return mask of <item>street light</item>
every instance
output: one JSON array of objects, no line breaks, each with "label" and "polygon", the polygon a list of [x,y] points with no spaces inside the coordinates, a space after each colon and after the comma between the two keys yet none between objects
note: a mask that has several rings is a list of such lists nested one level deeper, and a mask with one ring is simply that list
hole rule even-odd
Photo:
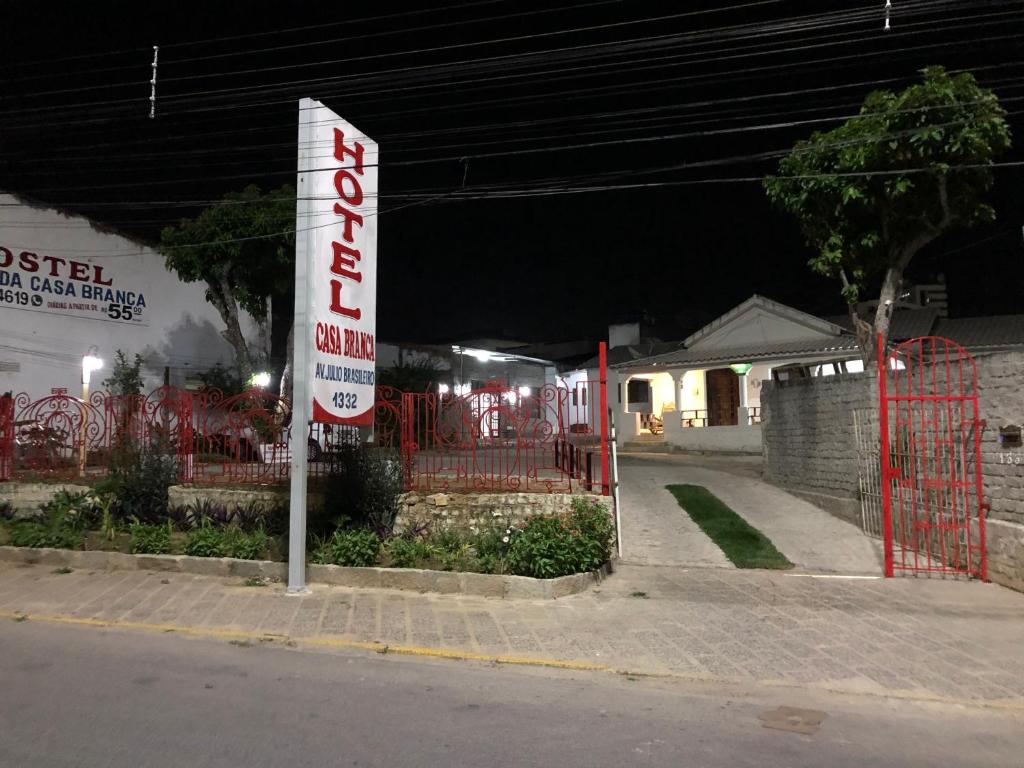
[{"label": "street light", "polygon": [[84,477],[87,457],[86,440],[88,413],[88,407],[89,387],[92,373],[103,368],[103,361],[98,355],[98,348],[94,345],[89,347],[88,351],[82,359],[82,415],[80,427],[79,468],[79,475]]}]

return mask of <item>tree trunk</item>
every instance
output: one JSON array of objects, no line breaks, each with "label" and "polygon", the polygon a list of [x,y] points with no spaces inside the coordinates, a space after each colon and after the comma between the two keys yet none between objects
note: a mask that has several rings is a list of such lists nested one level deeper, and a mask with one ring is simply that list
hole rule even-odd
[{"label": "tree trunk", "polygon": [[264,316],[256,319],[258,337],[259,353],[259,365],[266,367],[271,359],[272,339],[273,324],[272,319],[272,297],[267,295]]},{"label": "tree trunk", "polygon": [[293,356],[294,352],[294,324],[291,324],[287,337],[285,355],[285,362],[280,382],[279,396],[290,404],[293,402],[293,392],[294,370]]},{"label": "tree trunk", "polygon": [[897,266],[890,266],[886,271],[879,295],[879,303],[876,311],[873,329],[876,337],[869,346],[869,361],[875,359],[877,340],[877,336],[881,335],[884,341],[888,343],[892,315],[897,301],[903,274],[903,270]]},{"label": "tree trunk", "polygon": [[209,295],[225,325],[222,335],[235,351],[235,360],[237,369],[244,382],[248,382],[254,372],[251,354],[240,326],[238,305],[232,296],[226,277],[222,276],[220,284],[216,285],[211,284]]}]

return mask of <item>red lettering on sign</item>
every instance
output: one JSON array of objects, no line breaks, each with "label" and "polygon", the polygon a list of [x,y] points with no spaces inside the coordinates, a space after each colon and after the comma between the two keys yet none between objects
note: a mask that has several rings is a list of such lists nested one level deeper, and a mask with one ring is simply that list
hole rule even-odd
[{"label": "red lettering on sign", "polygon": [[58,264],[62,265],[66,263],[65,259],[59,257],[47,256],[43,256],[42,259],[45,262],[50,262],[51,266],[49,275],[56,278],[59,274],[58,269]]},{"label": "red lettering on sign", "polygon": [[13,262],[13,253],[8,249],[0,245],[0,268],[9,268]]},{"label": "red lettering on sign", "polygon": [[94,273],[93,282],[98,285],[108,286],[112,285],[112,279],[108,279],[104,281],[102,276],[103,272],[103,267],[94,264]]},{"label": "red lettering on sign", "polygon": [[[339,196],[351,206],[359,206],[363,201],[363,194],[361,186],[356,178],[346,170],[342,169],[335,172],[334,181],[335,188]],[[351,188],[351,192],[346,192],[346,180]]]},{"label": "red lettering on sign", "polygon": [[70,279],[83,282],[89,282],[89,266],[88,264],[71,260],[70,262]]},{"label": "red lettering on sign", "polygon": [[38,255],[31,252],[23,251],[19,256],[19,267],[22,271],[36,273],[39,270]]},{"label": "red lettering on sign", "polygon": [[332,242],[333,252],[333,262],[330,271],[339,276],[348,278],[360,283],[362,279],[361,273],[355,271],[356,262],[362,258],[358,250],[350,248],[339,242]]},{"label": "red lettering on sign", "polygon": [[361,309],[357,308],[349,308],[342,305],[341,301],[342,284],[340,280],[330,280],[331,294],[330,310],[334,313],[357,320],[361,319]]},{"label": "red lettering on sign", "polygon": [[355,162],[354,170],[359,175],[363,175],[363,159],[364,147],[360,143],[356,142],[353,149],[344,145],[344,134],[340,129],[334,128],[334,158],[340,162],[345,162],[346,156],[352,157]]}]

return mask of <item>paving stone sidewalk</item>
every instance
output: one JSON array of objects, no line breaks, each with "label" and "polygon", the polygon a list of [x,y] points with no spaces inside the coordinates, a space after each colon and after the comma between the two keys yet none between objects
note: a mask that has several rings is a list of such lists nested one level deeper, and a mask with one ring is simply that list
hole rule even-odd
[{"label": "paving stone sidewalk", "polygon": [[0,564],[0,614],[18,613],[283,635],[295,638],[333,638],[476,653],[599,663],[620,670],[742,681],[813,686],[837,690],[1024,705],[1024,595],[988,584],[918,580],[845,580],[758,571],[626,566],[592,592],[554,601],[520,601],[316,586],[311,596],[285,597],[281,585],[246,587],[237,579],[140,572],[55,572],[51,567]]}]

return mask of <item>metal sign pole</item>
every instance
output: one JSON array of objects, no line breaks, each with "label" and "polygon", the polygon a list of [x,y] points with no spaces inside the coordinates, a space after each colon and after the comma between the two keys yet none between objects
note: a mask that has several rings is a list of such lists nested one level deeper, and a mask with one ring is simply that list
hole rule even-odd
[{"label": "metal sign pole", "polygon": [[610,428],[611,477],[613,501],[615,510],[616,538],[617,550],[620,560],[623,554],[622,543],[621,508],[619,488],[619,478],[617,464],[616,425],[612,408],[607,409]]},{"label": "metal sign pole", "polygon": [[312,219],[314,208],[311,198],[311,158],[315,153],[313,138],[314,101],[304,97],[299,104],[297,201],[296,210],[294,324],[293,377],[293,400],[291,420],[291,468],[289,540],[288,595],[308,594],[305,577],[307,478],[307,424],[312,412],[308,365],[309,357],[309,285],[312,239],[310,229],[315,223]]}]

